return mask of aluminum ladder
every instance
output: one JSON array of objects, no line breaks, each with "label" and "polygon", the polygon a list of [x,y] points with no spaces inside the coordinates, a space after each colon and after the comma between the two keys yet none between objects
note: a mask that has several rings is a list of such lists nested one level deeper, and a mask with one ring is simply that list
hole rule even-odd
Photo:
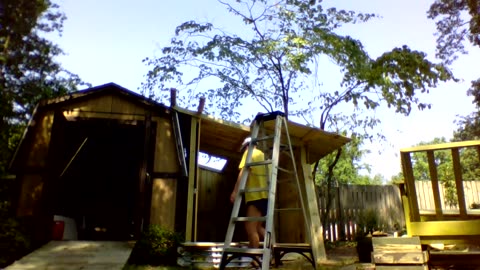
[{"label": "aluminum ladder", "polygon": [[[276,209],[275,204],[278,170],[291,174],[290,181],[295,181],[297,188],[301,205],[301,209],[297,208],[295,210],[302,210],[305,223],[307,225],[307,218],[299,180],[293,151],[285,114],[279,111],[270,113],[257,115],[254,120],[251,135],[251,140],[248,147],[245,165],[246,169],[256,166],[269,166],[271,168],[267,176],[268,184],[267,188],[246,189],[246,184],[250,170],[243,170],[240,180],[238,191],[235,198],[228,227],[226,234],[220,266],[220,270],[223,270],[232,259],[239,257],[250,257],[260,265],[262,270],[268,270],[270,267],[270,262],[273,254],[272,250],[275,243],[274,230],[274,212],[283,209]],[[232,247],[232,241],[236,223],[246,221],[258,221],[265,222],[265,235],[262,246],[258,248],[237,247]],[[268,191],[268,204],[266,216],[260,217],[239,217],[239,212],[244,193],[260,191]],[[273,145],[270,158],[265,153],[265,160],[258,162],[252,162],[253,149],[255,144],[267,144],[273,139]],[[286,151],[292,164],[292,169],[279,168],[279,159],[281,151]],[[275,127],[272,135],[266,135],[267,131],[264,124],[268,121],[275,121]],[[282,131],[285,136],[284,140],[281,139]],[[292,210],[291,208],[282,210]]]}]

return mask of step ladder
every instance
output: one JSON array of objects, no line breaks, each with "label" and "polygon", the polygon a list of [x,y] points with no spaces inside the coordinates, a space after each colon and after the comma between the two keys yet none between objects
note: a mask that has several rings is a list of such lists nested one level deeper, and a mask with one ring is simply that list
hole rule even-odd
[{"label": "step ladder", "polygon": [[[275,241],[274,230],[274,213],[283,209],[275,209],[275,203],[277,183],[277,176],[279,170],[291,175],[290,180],[296,182],[301,208],[295,210],[302,210],[305,223],[307,225],[307,218],[299,180],[292,146],[288,130],[287,121],[284,113],[278,111],[270,113],[258,115],[254,120],[251,135],[251,140],[248,147],[245,165],[246,168],[251,168],[255,166],[268,166],[271,168],[267,175],[268,187],[264,188],[246,189],[246,184],[250,170],[244,170],[241,176],[238,190],[234,203],[225,239],[223,251],[219,270],[223,270],[232,259],[240,257],[250,257],[260,265],[262,270],[269,269]],[[236,247],[232,247],[232,241],[236,223],[246,221],[258,221],[265,222],[265,235],[262,246],[258,248]],[[243,198],[243,195],[249,192],[258,192],[261,191],[268,191],[268,204],[266,216],[260,217],[238,217]],[[273,141],[273,145],[271,148],[271,155],[265,154],[265,160],[258,162],[252,162],[253,149],[256,143],[261,150],[261,145],[266,145],[268,149],[272,144],[267,141]],[[286,151],[292,163],[291,169],[280,168],[279,163],[280,151]],[[268,135],[264,124],[268,121],[275,121],[274,134]],[[282,141],[282,131],[285,137]],[[307,235],[311,235],[309,231]],[[305,227],[309,230],[308,226]]]}]

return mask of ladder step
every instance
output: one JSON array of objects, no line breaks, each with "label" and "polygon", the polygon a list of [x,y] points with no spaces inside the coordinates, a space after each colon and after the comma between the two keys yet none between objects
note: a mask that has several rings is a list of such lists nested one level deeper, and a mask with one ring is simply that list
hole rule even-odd
[{"label": "ladder step", "polygon": [[247,254],[252,255],[262,255],[264,250],[265,249],[259,248],[245,248],[232,247],[228,247],[223,249],[223,251],[226,253]]},{"label": "ladder step", "polygon": [[232,221],[236,222],[251,221],[257,222],[260,221],[266,221],[266,217],[264,216],[260,216],[262,217],[234,217],[233,216]]},{"label": "ladder step", "polygon": [[258,192],[269,191],[269,188],[267,187],[263,188],[252,188],[241,190],[240,189],[240,193],[249,193]]},{"label": "ladder step", "polygon": [[263,160],[265,161],[253,162],[247,163],[246,166],[250,166],[251,167],[253,166],[268,165],[272,164],[272,160]]},{"label": "ladder step", "polygon": [[296,173],[294,171],[285,169],[285,168],[278,167],[278,171],[279,170],[286,173],[292,174]]}]

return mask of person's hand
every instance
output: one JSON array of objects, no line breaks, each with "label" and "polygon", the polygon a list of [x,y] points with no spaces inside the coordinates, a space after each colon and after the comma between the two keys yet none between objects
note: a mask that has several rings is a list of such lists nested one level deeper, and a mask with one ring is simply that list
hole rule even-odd
[{"label": "person's hand", "polygon": [[236,191],[233,191],[230,196],[230,199],[231,203],[234,203],[236,196]]}]

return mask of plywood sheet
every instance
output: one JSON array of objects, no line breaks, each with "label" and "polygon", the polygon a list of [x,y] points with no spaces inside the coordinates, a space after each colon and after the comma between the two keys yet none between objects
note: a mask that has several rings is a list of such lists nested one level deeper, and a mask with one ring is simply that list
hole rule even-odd
[{"label": "plywood sheet", "polygon": [[140,114],[141,115],[145,114],[145,110],[144,107],[132,102],[126,98],[122,96],[112,96],[112,100],[111,111],[112,113],[123,114],[132,114],[136,115]]},{"label": "plywood sheet", "polygon": [[61,107],[67,110],[79,110],[87,112],[102,112],[111,113],[112,111],[112,100],[113,102],[114,95],[108,94],[110,95],[102,95],[93,97],[93,98],[81,100],[81,101],[68,104],[67,104]]},{"label": "plywood sheet", "polygon": [[176,179],[166,179],[158,178],[153,180],[151,210],[150,220],[151,224],[155,224],[160,225],[167,229],[174,230],[175,226],[176,193],[177,181]]},{"label": "plywood sheet", "polygon": [[154,117],[153,120],[157,123],[156,136],[156,142],[154,160],[154,172],[171,173],[175,173],[179,171],[179,166],[178,162],[176,146],[171,120],[166,118],[160,117]]},{"label": "plywood sheet", "polygon": [[27,152],[27,166],[36,168],[40,168],[45,167],[46,163],[51,136],[51,132],[53,123],[54,116],[53,112],[49,112],[39,117],[36,123],[34,123],[35,126],[31,129],[34,133],[33,140],[30,148]]}]

